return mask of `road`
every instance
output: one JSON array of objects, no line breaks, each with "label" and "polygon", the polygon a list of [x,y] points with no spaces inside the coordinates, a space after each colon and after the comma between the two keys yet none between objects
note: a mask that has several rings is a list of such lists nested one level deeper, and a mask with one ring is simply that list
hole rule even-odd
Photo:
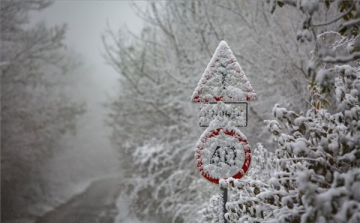
[{"label": "road", "polygon": [[70,200],[64,204],[50,212],[45,215],[36,221],[36,223],[114,223],[114,219],[117,214],[115,203],[121,187],[118,179],[105,179],[94,182],[90,185],[85,192],[74,197]]}]

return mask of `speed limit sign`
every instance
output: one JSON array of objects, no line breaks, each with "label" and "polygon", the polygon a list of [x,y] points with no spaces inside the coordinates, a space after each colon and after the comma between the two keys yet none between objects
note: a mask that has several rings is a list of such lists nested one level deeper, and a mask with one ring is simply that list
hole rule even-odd
[{"label": "speed limit sign", "polygon": [[197,166],[202,176],[211,182],[218,184],[220,179],[232,177],[236,179],[240,179],[245,175],[249,168],[251,163],[251,149],[245,136],[236,128],[218,128],[216,129],[208,129],[202,136],[197,144],[197,149],[195,154],[196,158]]}]

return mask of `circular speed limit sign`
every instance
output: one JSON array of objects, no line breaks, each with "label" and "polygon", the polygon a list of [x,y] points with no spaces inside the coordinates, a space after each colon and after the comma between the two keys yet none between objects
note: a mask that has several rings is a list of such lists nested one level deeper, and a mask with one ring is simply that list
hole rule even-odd
[{"label": "circular speed limit sign", "polygon": [[246,138],[238,129],[232,127],[230,128],[224,128],[210,129],[206,130],[199,140],[195,156],[197,162],[197,166],[203,176],[212,183],[218,184],[220,179],[232,177],[238,179],[243,177],[249,169],[251,161],[251,149]]}]

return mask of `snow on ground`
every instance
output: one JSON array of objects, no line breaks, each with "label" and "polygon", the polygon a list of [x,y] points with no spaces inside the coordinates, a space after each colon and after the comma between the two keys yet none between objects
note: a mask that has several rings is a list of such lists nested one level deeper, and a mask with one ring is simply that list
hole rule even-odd
[{"label": "snow on ground", "polygon": [[116,203],[117,210],[119,210],[118,214],[115,219],[115,222],[113,223],[153,223],[155,222],[143,221],[139,220],[134,214],[130,213],[129,207],[128,205],[130,202],[130,198],[127,198],[122,195],[120,195],[117,200]]},{"label": "snow on ground", "polygon": [[[107,175],[95,177],[89,179],[83,182],[79,183],[73,183],[69,182],[69,186],[61,191],[57,191],[57,197],[52,199],[51,204],[49,203],[38,204],[33,206],[29,208],[29,213],[27,217],[10,221],[3,223],[35,223],[38,217],[39,216],[43,216],[47,213],[66,203],[72,198],[80,194],[85,192],[90,185],[95,182],[103,179],[121,177],[118,173],[113,173]],[[135,223],[137,222],[131,221]]]}]

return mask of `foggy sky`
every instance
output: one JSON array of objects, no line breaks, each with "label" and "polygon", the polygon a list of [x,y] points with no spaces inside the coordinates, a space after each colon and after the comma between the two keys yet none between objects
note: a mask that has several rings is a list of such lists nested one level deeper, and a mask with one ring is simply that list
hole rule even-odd
[{"label": "foggy sky", "polygon": [[[54,2],[51,6],[38,13],[32,14],[30,20],[31,25],[40,22],[44,22],[48,26],[67,24],[67,29],[65,43],[70,53],[78,54],[84,63],[84,68],[81,74],[77,74],[71,79],[72,83],[71,95],[77,100],[84,101],[86,104],[87,113],[82,117],[81,122],[77,130],[77,135],[71,140],[65,139],[72,142],[70,146],[74,148],[65,154],[65,159],[72,159],[76,162],[85,163],[81,166],[92,164],[91,168],[99,169],[105,163],[110,166],[114,166],[118,162],[114,148],[110,145],[109,137],[111,130],[104,125],[104,120],[108,112],[103,105],[111,98],[116,97],[119,91],[117,81],[118,75],[110,66],[106,65],[105,61],[102,55],[104,51],[102,42],[101,35],[107,27],[107,22],[114,31],[126,26],[135,33],[140,33],[143,22],[136,15],[130,4],[133,1],[118,1],[63,0]],[[140,7],[146,5],[144,1],[137,2]]]},{"label": "foggy sky", "polygon": [[[32,17],[33,24],[40,21],[45,21],[49,26],[67,23],[68,27],[65,42],[69,47],[82,55],[87,63],[96,73],[94,77],[100,88],[112,95],[116,89],[115,83],[118,76],[114,70],[105,64],[102,56],[103,48],[100,35],[105,31],[108,22],[112,29],[117,30],[126,24],[129,29],[136,33],[140,32],[143,22],[135,14],[130,4],[132,1],[123,1],[117,0],[113,1],[101,0],[96,1],[90,0],[57,0],[49,7],[38,14],[34,14]],[[146,3],[143,1],[134,1],[140,6]]]}]

